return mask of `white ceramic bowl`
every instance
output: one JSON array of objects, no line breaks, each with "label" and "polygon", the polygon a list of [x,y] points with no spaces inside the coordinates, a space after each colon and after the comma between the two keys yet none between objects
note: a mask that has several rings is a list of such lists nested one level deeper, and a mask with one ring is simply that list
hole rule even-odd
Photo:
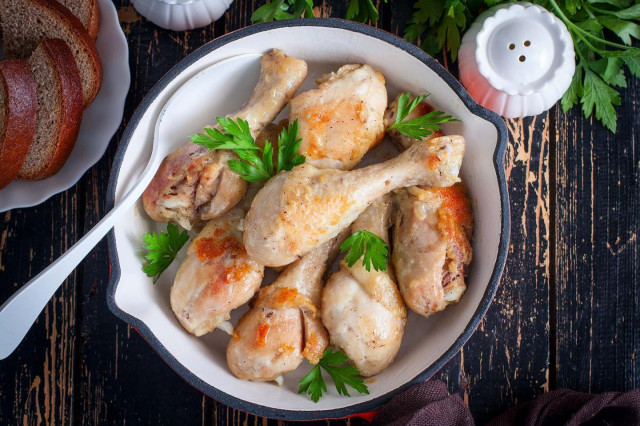
[{"label": "white ceramic bowl", "polygon": [[[342,417],[373,410],[410,385],[429,377],[457,352],[474,331],[493,298],[504,266],[509,236],[508,197],[504,173],[504,156],[507,140],[506,126],[500,117],[476,104],[458,82],[434,60],[418,48],[393,35],[365,25],[334,19],[284,21],[251,26],[219,38],[202,47],[177,64],[149,93],[133,116],[123,136],[115,161],[109,187],[108,202],[110,206],[124,194],[140,174],[149,156],[155,124],[162,107],[182,84],[211,64],[238,54],[264,52],[275,47],[309,62],[310,74],[303,88],[312,87],[315,78],[346,63],[368,63],[385,74],[390,98],[400,91],[410,90],[414,93],[431,93],[429,100],[436,107],[460,119],[461,123],[451,123],[444,130],[450,134],[461,134],[466,138],[467,147],[461,173],[470,193],[475,220],[473,245],[474,255],[466,293],[458,304],[427,320],[414,314],[410,315],[401,349],[394,362],[369,385],[370,395],[339,396],[332,388],[316,405],[305,395],[297,395],[298,381],[310,369],[306,361],[298,370],[287,375],[283,386],[245,381],[234,378],[226,367],[225,352],[229,337],[220,330],[198,339],[182,329],[169,308],[169,291],[177,266],[176,261],[155,286],[142,272],[141,234],[165,226],[152,223],[138,204],[110,233],[109,240],[112,273],[108,294],[108,304],[116,315],[136,328],[172,368],[188,382],[209,396],[232,407],[267,417],[299,420]],[[176,147],[186,142],[186,136],[213,121],[213,117],[231,112],[247,99],[257,79],[259,66],[258,59],[243,72],[218,77],[224,82],[212,81],[214,93],[204,93],[190,104],[189,123],[175,142]],[[237,321],[239,313],[233,313],[232,320]]]}]

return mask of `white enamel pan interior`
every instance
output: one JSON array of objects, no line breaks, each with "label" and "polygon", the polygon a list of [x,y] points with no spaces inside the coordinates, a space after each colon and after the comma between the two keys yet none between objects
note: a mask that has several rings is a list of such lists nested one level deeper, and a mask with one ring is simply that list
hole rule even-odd
[{"label": "white enamel pan interior", "polygon": [[[219,330],[200,338],[188,334],[175,319],[169,304],[169,292],[179,261],[166,271],[156,285],[140,270],[143,259],[142,234],[151,230],[163,230],[166,224],[152,223],[139,202],[109,235],[110,257],[112,272],[108,294],[108,305],[117,316],[135,327],[170,366],[188,382],[213,398],[232,407],[267,417],[298,420],[343,417],[375,409],[412,384],[428,378],[456,353],[476,328],[494,296],[504,264],[509,236],[509,213],[503,161],[506,144],[506,128],[501,118],[477,105],[451,75],[420,49],[395,36],[368,26],[334,19],[285,21],[251,26],[212,41],[184,59],[159,81],[137,109],[122,138],[110,181],[108,205],[112,206],[136,180],[149,157],[155,125],[162,108],[181,85],[201,73],[185,87],[180,112],[164,119],[174,138],[164,138],[177,147],[188,142],[187,136],[214,122],[214,118],[234,111],[249,97],[258,78],[259,58],[243,62],[247,64],[241,71],[207,73],[207,67],[229,57],[249,53],[263,53],[275,47],[308,62],[310,71],[302,90],[314,87],[316,78],[347,63],[368,63],[385,75],[390,101],[400,91],[410,91],[417,94],[430,93],[429,100],[435,107],[457,117],[462,122],[446,124],[445,133],[463,135],[468,143],[461,173],[470,193],[474,215],[473,259],[466,293],[458,304],[429,319],[410,314],[401,348],[394,363],[368,383],[370,395],[339,396],[329,382],[329,391],[317,404],[297,392],[298,382],[310,367],[306,361],[298,370],[286,375],[284,385],[243,381],[232,376],[226,367],[225,352],[229,336]],[[368,156],[368,162],[389,157],[390,147],[384,145]],[[232,314],[234,324],[244,310]]]}]

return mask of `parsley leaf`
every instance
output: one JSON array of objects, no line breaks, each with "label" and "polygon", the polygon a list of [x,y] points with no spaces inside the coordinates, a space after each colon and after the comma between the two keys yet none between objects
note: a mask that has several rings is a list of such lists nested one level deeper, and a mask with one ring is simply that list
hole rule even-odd
[{"label": "parsley leaf", "polygon": [[385,271],[387,266],[388,258],[388,246],[382,239],[373,233],[365,230],[361,230],[354,233],[343,242],[340,247],[341,252],[348,251],[344,259],[347,265],[351,268],[363,256],[362,263],[366,270],[370,271],[372,263],[375,271]]},{"label": "parsley leaf", "polygon": [[297,138],[298,130],[298,121],[297,119],[287,127],[289,128],[283,128],[279,136],[278,141],[277,171],[279,172],[283,170],[290,171],[292,168],[305,162],[305,157],[297,153],[302,139]]},{"label": "parsley leaf", "polygon": [[178,226],[168,222],[167,227],[167,232],[161,232],[157,234],[155,232],[143,234],[143,240],[147,244],[143,247],[149,251],[145,256],[148,262],[146,262],[142,269],[148,277],[152,277],[154,285],[161,275],[169,266],[173,261],[180,250],[188,240],[188,235],[186,231],[180,233]]},{"label": "parsley leaf", "polygon": [[251,135],[248,122],[244,120],[217,117],[216,119],[225,133],[217,129],[205,128],[205,133],[196,134],[188,137],[192,142],[207,147],[212,150],[221,149],[229,149],[234,151],[241,160],[230,160],[228,163],[231,169],[237,172],[241,177],[250,182],[254,182],[268,179],[283,170],[290,171],[294,166],[305,163],[305,157],[297,153],[302,139],[297,138],[298,130],[298,121],[296,120],[281,132],[278,139],[278,151],[277,164],[275,169],[273,163],[273,146],[269,141],[265,141],[264,149],[256,144],[254,139]]},{"label": "parsley leaf", "polygon": [[613,105],[620,105],[620,97],[618,92],[606,84],[602,79],[589,69],[585,69],[584,92],[581,102],[584,115],[588,117],[591,115],[595,106],[595,116],[610,130],[615,134],[616,128],[616,113]]},{"label": "parsley leaf", "polygon": [[404,121],[406,118],[426,97],[425,95],[415,97],[409,104],[409,100],[411,96],[411,92],[406,92],[401,94],[398,100],[397,114],[395,122],[387,130],[396,129],[401,133],[415,139],[419,140],[442,128],[441,123],[448,122],[459,121],[441,111],[433,111],[424,115],[408,121]]},{"label": "parsley leaf", "polygon": [[328,348],[321,359],[299,383],[298,394],[305,393],[309,393],[313,401],[317,403],[327,389],[326,385],[322,376],[321,369],[325,370],[333,380],[339,395],[350,396],[347,389],[346,385],[363,394],[369,394],[368,389],[356,368],[350,365],[343,365],[348,361],[348,357],[340,351],[334,352],[332,348]]},{"label": "parsley leaf", "polygon": [[[370,21],[373,25],[377,22],[379,15],[377,9],[371,0],[349,0],[349,4],[347,10],[346,19],[350,20],[364,23]],[[386,4],[387,1],[388,0],[384,0]]]},{"label": "parsley leaf", "polygon": [[255,10],[250,19],[252,23],[270,22],[276,20],[283,20],[303,17],[308,18],[314,18],[313,9],[313,0],[273,0]]},{"label": "parsley leaf", "polygon": [[[449,52],[452,61],[456,61],[461,39],[461,33],[466,30],[468,22],[472,22],[479,12],[482,1],[476,0],[417,0],[414,4],[414,11],[408,25],[405,29],[404,36],[407,40],[412,42],[416,41],[420,42],[420,47],[428,53],[434,56],[445,50]],[[501,1],[486,0],[487,6],[499,3]]]}]

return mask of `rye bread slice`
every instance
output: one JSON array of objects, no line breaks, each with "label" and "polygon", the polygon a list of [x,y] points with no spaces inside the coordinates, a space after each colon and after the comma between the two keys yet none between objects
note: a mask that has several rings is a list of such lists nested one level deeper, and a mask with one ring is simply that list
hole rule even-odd
[{"label": "rye bread slice", "polygon": [[83,101],[85,109],[97,95],[102,79],[102,71],[99,57],[94,43],[80,21],[65,7],[54,0],[0,0],[0,22],[2,29],[4,54],[7,59],[26,59],[36,47],[43,38],[59,38],[64,40],[72,50],[81,76],[83,93]]},{"label": "rye bread slice", "polygon": [[80,77],[72,52],[66,42],[60,39],[46,39],[41,42],[28,60],[32,70],[37,86],[37,117],[35,135],[26,159],[18,175],[19,180],[38,180],[51,176],[60,170],[71,153],[79,131],[83,110]]},{"label": "rye bread slice", "polygon": [[17,175],[24,162],[32,142],[36,126],[36,114],[37,108],[36,85],[31,69],[27,61],[23,60],[6,60],[0,62],[0,106],[1,104],[0,114],[0,189],[6,187]]},{"label": "rye bread slice", "polygon": [[59,2],[70,10],[82,23],[91,38],[95,41],[99,30],[100,20],[100,15],[98,1],[96,0],[59,0]]}]

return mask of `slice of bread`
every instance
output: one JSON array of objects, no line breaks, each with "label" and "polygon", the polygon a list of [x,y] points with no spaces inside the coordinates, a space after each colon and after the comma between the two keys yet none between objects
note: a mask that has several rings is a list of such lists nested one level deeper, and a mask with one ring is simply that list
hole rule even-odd
[{"label": "slice of bread", "polygon": [[0,106],[1,104],[0,114],[0,189],[8,185],[17,175],[24,162],[32,142],[36,126],[36,114],[37,108],[36,85],[31,69],[27,61],[23,60],[6,60],[0,62]]},{"label": "slice of bread", "polygon": [[96,0],[59,0],[59,2],[70,10],[82,23],[92,40],[96,41],[100,23],[100,15],[98,1]]},{"label": "slice of bread", "polygon": [[98,93],[102,78],[102,71],[99,57],[94,43],[80,21],[65,7],[54,0],[0,0],[0,23],[2,27],[4,54],[6,59],[26,59],[36,47],[43,38],[59,38],[64,40],[72,50],[81,76],[83,93],[84,107],[88,106]]},{"label": "slice of bread", "polygon": [[41,42],[28,60],[32,70],[37,86],[37,117],[35,135],[26,159],[18,175],[19,180],[34,180],[43,179],[56,173],[64,164],[71,152],[79,131],[83,110],[82,93],[79,73],[71,50],[65,41],[58,39],[46,39]]}]

